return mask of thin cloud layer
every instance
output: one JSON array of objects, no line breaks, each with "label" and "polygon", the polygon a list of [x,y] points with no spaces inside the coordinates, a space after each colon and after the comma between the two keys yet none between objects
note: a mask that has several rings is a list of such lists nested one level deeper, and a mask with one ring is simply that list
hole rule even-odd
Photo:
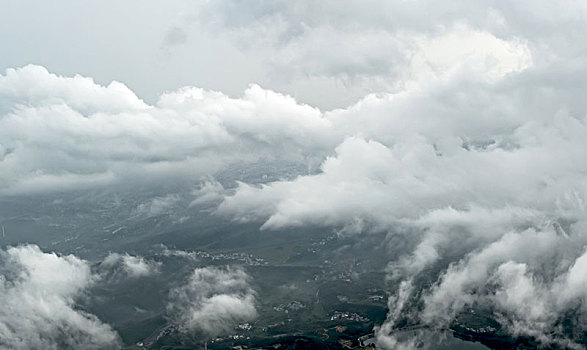
[{"label": "thin cloud layer", "polygon": [[53,253],[43,253],[36,245],[10,247],[5,251],[0,252],[0,327],[0,349],[116,349],[120,347],[117,333],[108,325],[103,323],[95,316],[76,308],[75,301],[93,281],[93,277],[86,262],[71,255],[59,256]]}]

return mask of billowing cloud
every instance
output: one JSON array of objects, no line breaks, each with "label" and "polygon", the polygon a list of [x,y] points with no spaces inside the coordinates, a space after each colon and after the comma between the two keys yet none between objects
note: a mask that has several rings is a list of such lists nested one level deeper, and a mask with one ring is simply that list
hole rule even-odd
[{"label": "billowing cloud", "polygon": [[[427,307],[415,316],[418,321],[434,326],[450,324],[465,306],[490,305],[503,313],[498,319],[512,335],[529,335],[546,343],[558,343],[564,346],[577,346],[561,332],[553,333],[561,317],[578,306],[579,314],[584,314],[583,279],[577,279],[576,288],[569,288],[566,281],[572,273],[567,261],[577,261],[576,266],[581,266],[583,249],[587,244],[585,206],[587,191],[584,175],[587,165],[583,157],[584,137],[587,133],[585,119],[559,114],[540,124],[529,120],[495,135],[487,143],[467,142],[468,137],[456,133],[457,144],[431,142],[427,136],[436,137],[434,130],[399,136],[392,145],[356,137],[349,138],[336,148],[336,154],[323,162],[320,173],[258,186],[243,184],[219,206],[219,211],[243,221],[262,220],[265,229],[276,229],[289,226],[319,225],[345,228],[344,232],[384,231],[413,233],[422,237],[415,250],[389,266],[390,278],[404,280],[390,301],[388,326],[409,314],[409,300],[417,295],[414,277],[427,268],[447,258],[455,262],[439,278],[436,286],[421,298]],[[398,340],[387,336],[391,328],[380,329],[380,345],[394,348]],[[576,332],[581,329],[584,319],[580,318],[573,326]],[[530,300],[536,300],[531,309],[524,306]],[[546,270],[544,264],[554,264]]]},{"label": "billowing cloud", "polygon": [[119,338],[115,331],[92,314],[76,308],[75,301],[94,280],[87,263],[72,255],[60,256],[53,253],[44,253],[37,246],[27,245],[9,248],[5,251],[0,252],[0,317],[0,348],[7,349],[119,349]]},{"label": "billowing cloud", "polygon": [[212,337],[230,331],[239,322],[249,321],[257,317],[257,313],[255,305],[255,293],[249,284],[249,277],[242,269],[232,268],[224,268],[207,267],[194,269],[186,284],[171,290],[168,309],[173,321],[180,325],[184,331],[202,333],[207,337]]},{"label": "billowing cloud", "polygon": [[398,135],[394,145],[389,147],[382,143],[355,137],[347,139],[336,148],[336,154],[326,159],[322,165],[320,174],[303,176],[293,181],[278,182],[256,188],[243,183],[234,196],[227,198],[220,208],[221,212],[229,212],[244,220],[249,215],[267,219],[263,227],[280,227],[305,223],[310,224],[343,225],[357,218],[389,226],[400,221],[416,220],[430,211],[452,207],[462,210],[475,206],[492,209],[508,206],[528,209],[528,215],[533,215],[531,211],[542,211],[545,217],[563,217],[574,218],[581,213],[585,189],[582,173],[587,167],[582,155],[586,126],[584,118],[559,116],[548,127],[531,122],[507,131],[505,135],[494,135],[488,145],[466,145],[466,137],[455,135],[451,141],[448,135],[437,144],[420,134]]},{"label": "billowing cloud", "polygon": [[[584,69],[576,68],[576,78],[551,85],[551,76],[560,72],[558,65],[537,60],[533,51],[531,61],[503,59],[513,65],[477,65],[475,69],[462,59],[463,67],[445,69],[396,93],[369,96],[348,109],[325,112],[325,117],[332,122],[331,130],[340,141],[332,154],[324,159],[318,173],[300,176],[296,179],[259,185],[243,184],[219,206],[219,211],[241,221],[261,220],[265,229],[310,225],[342,227],[345,233],[377,231],[412,234],[420,241],[413,251],[389,265],[390,278],[398,281],[399,288],[389,302],[389,319],[379,332],[380,345],[390,347],[398,345],[391,332],[399,317],[412,317],[414,321],[432,325],[440,324],[433,314],[445,319],[443,324],[450,324],[465,306],[490,305],[503,313],[499,320],[513,335],[529,335],[546,343],[572,344],[565,334],[554,332],[557,322],[566,312],[583,303],[581,295],[565,303],[557,288],[569,270],[568,261],[580,261],[587,238],[585,234],[587,188],[584,176],[587,166],[584,156],[587,106],[582,100],[579,86],[585,86]],[[427,268],[452,261],[427,294],[419,290],[414,278]],[[520,298],[524,298],[524,289],[533,290],[526,298],[542,298],[544,305],[563,303],[557,307],[537,306],[532,310],[518,309],[512,290],[520,289]],[[415,297],[428,306],[421,312],[409,309],[415,302]],[[483,62],[483,51],[478,52],[467,57],[475,62]],[[489,280],[487,295],[501,289],[496,297],[488,297],[481,291]],[[514,53],[518,46],[511,41],[503,52]],[[523,251],[536,244],[535,256],[526,256]],[[555,261],[556,268],[545,270],[541,267],[548,261]],[[439,45],[449,45],[452,40],[449,34]],[[584,319],[580,318],[573,327],[578,332]],[[482,38],[484,34],[468,32],[471,38]]]},{"label": "billowing cloud", "polygon": [[[569,312],[579,310],[579,322],[568,325],[578,331],[583,327],[587,297],[584,266],[587,255],[553,228],[549,227],[540,231],[532,229],[518,233],[510,233],[480,250],[472,253],[457,264],[451,266],[441,277],[439,282],[424,298],[426,306],[422,316],[428,322],[449,322],[462,308],[477,305],[492,305],[498,315],[498,319],[512,335],[530,335],[546,343],[558,343],[564,347],[583,348],[566,337],[556,325]],[[543,266],[543,261],[555,261],[552,266]],[[562,260],[560,254],[566,255]],[[582,239],[583,246],[587,243]]]},{"label": "billowing cloud", "polygon": [[318,135],[329,124],[316,109],[296,103],[292,98],[251,86],[242,99],[233,99],[220,93],[193,88],[187,88],[163,95],[156,106],[147,106],[123,85],[116,82],[104,88],[83,77],[68,78],[56,76],[37,66],[27,66],[20,69],[9,69],[5,76],[0,76],[0,91],[4,97],[2,104],[4,112],[0,118],[0,178],[2,182],[1,193],[26,193],[102,186],[132,179],[136,183],[163,176],[185,176],[196,177],[209,174],[232,162],[281,157],[300,159],[310,155],[305,150],[319,148],[323,142]]}]

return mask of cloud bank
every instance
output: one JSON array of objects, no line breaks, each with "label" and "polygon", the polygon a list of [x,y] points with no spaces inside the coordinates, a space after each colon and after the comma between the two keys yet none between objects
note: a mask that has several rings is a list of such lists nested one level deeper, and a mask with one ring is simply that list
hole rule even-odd
[{"label": "cloud bank", "polygon": [[291,98],[252,85],[241,99],[233,99],[220,93],[188,88],[162,95],[156,106],[147,106],[122,84],[113,83],[106,87],[95,84],[91,79],[59,77],[38,66],[28,66],[18,69],[10,69],[0,79],[3,113],[0,119],[0,181],[2,194],[20,194],[93,187],[128,182],[147,182],[152,179],[187,176],[192,177],[207,175],[233,162],[269,158],[303,159],[308,156],[307,149],[315,149],[321,143],[319,134],[328,124],[317,109],[297,103]]}]

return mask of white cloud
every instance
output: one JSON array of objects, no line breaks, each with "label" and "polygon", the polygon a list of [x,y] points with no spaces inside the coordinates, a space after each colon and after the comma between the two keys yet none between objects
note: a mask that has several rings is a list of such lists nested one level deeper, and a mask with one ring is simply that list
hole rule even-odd
[{"label": "white cloud", "polygon": [[192,191],[192,195],[196,198],[190,203],[190,207],[203,204],[210,203],[220,203],[224,198],[226,191],[223,186],[219,182],[215,181],[206,181],[199,188]]},{"label": "white cloud", "polygon": [[140,204],[133,210],[133,215],[145,215],[150,217],[160,215],[166,214],[170,214],[173,207],[178,203],[180,199],[177,194],[168,194],[170,195],[156,197],[146,202]]},{"label": "white cloud", "polygon": [[98,85],[91,79],[77,75],[73,78],[57,76],[48,72],[43,66],[29,65],[21,69],[7,69],[5,75],[0,77],[0,94],[6,98],[12,98],[15,105],[53,105],[63,103],[84,114],[115,112],[121,112],[146,109],[148,106],[142,101],[129,89],[125,85],[115,81],[106,87]]},{"label": "white cloud", "polygon": [[120,267],[128,277],[140,277],[152,275],[158,273],[161,263],[143,258],[144,257],[130,255],[127,253],[123,254],[115,253],[111,253],[105,257],[100,266],[110,269]]},{"label": "white cloud", "polygon": [[411,60],[411,75],[433,74],[444,75],[449,74],[458,69],[466,69],[468,74],[472,71],[484,75],[489,79],[498,79],[509,73],[521,71],[532,66],[531,52],[523,41],[518,39],[506,40],[500,39],[488,32],[472,30],[466,27],[457,27],[455,30],[439,36],[430,38],[426,37],[420,40],[418,49],[414,54]]},{"label": "white cloud", "polygon": [[181,326],[185,331],[201,333],[208,337],[216,336],[230,331],[238,322],[249,321],[257,317],[257,312],[255,306],[255,293],[249,285],[249,277],[242,269],[206,267],[195,269],[185,285],[173,289],[170,293],[170,300],[168,304],[168,310],[173,320]]},{"label": "white cloud", "polygon": [[[266,80],[271,84],[303,96],[304,100],[320,106],[326,105],[345,106],[341,101],[356,101],[367,93],[388,91],[402,87],[406,82],[424,74],[428,76],[445,73],[463,67],[495,77],[527,67],[531,61],[530,49],[526,45],[526,35],[532,41],[539,40],[519,24],[531,17],[523,11],[512,13],[510,6],[490,1],[472,4],[462,0],[448,4],[429,1],[370,1],[360,4],[321,1],[309,4],[293,4],[286,1],[276,1],[271,4],[244,5],[233,0],[213,2],[200,2],[191,18],[193,30],[207,30],[221,40],[226,40],[252,56],[265,63]],[[567,8],[575,6],[566,3]],[[312,94],[322,98],[312,98]]]},{"label": "white cloud", "polygon": [[[99,186],[122,182],[144,182],[157,177],[198,176],[208,175],[232,162],[281,157],[303,160],[309,149],[315,149],[324,143],[317,135],[329,125],[316,109],[296,103],[292,98],[253,86],[248,89],[242,99],[233,99],[223,94],[188,88],[162,95],[158,106],[146,106],[125,88],[102,87],[85,78],[69,78],[54,76],[39,66],[27,66],[20,69],[8,71],[0,83],[7,99],[4,105],[8,111],[0,117],[0,166],[1,192],[14,194]],[[36,79],[43,84],[35,84]]]},{"label": "white cloud", "polygon": [[[261,220],[265,229],[310,225],[346,227],[346,232],[364,232],[372,230],[391,230],[395,232],[418,232],[422,239],[416,250],[390,265],[391,276],[411,283],[415,275],[443,259],[451,259],[464,269],[455,275],[451,269],[439,279],[439,294],[433,292],[430,302],[448,322],[466,305],[473,305],[479,296],[469,292],[494,275],[494,271],[485,267],[512,261],[527,264],[528,269],[536,269],[550,259],[559,262],[563,258],[576,259],[579,253],[572,245],[581,247],[587,243],[584,229],[587,186],[583,175],[587,169],[584,153],[587,132],[586,107],[572,83],[557,92],[543,90],[548,70],[530,70],[494,78],[456,74],[399,93],[382,96],[370,96],[348,109],[326,112],[334,133],[347,136],[323,162],[319,173],[257,186],[243,184],[219,206],[219,212],[242,221]],[[565,342],[561,333],[556,340],[544,336],[554,324],[549,322],[542,328],[536,326],[508,326],[513,333],[532,335],[544,341]],[[543,254],[525,261],[521,250],[512,251],[513,247],[529,247],[534,240],[553,244],[536,247]],[[548,225],[556,227],[552,243],[547,233],[534,237],[526,231],[529,227],[543,232]],[[460,249],[465,252],[483,251],[478,265],[476,258],[447,255]],[[504,308],[504,323],[523,319],[510,309]],[[541,110],[528,103],[528,95],[540,100]],[[428,309],[418,316],[422,322],[432,322]],[[557,317],[563,314],[567,307],[547,310]],[[502,243],[519,235],[519,242]],[[486,302],[498,305],[498,300],[484,298]],[[530,78],[542,83],[528,85]],[[397,307],[396,296],[389,308]],[[548,273],[560,276],[560,269]],[[414,297],[410,291],[405,298]]]},{"label": "white cloud", "polygon": [[[492,209],[505,206],[525,208],[530,211],[542,211],[546,217],[564,216],[575,217],[581,213],[586,188],[581,174],[587,166],[581,152],[584,146],[583,132],[587,131],[585,120],[563,117],[546,126],[537,126],[530,122],[503,135],[494,135],[491,146],[466,150],[458,144],[435,144],[421,134],[408,132],[397,138],[392,147],[376,141],[350,137],[336,148],[336,155],[325,160],[321,167],[322,174],[302,176],[292,181],[275,182],[258,188],[243,184],[234,196],[228,197],[219,210],[247,220],[248,216],[265,219],[265,228],[304,224],[345,225],[358,216],[376,224],[389,226],[401,220],[415,219],[431,211],[451,206],[462,210],[475,206]],[[502,138],[509,138],[508,143],[500,144]],[[452,141],[448,135],[442,141]]]},{"label": "white cloud", "polygon": [[53,253],[44,253],[36,246],[28,245],[8,248],[0,253],[0,304],[0,348],[13,349],[80,349],[112,349],[119,348],[119,337],[113,329],[93,315],[76,308],[75,301],[93,281],[88,263],[71,255],[59,256]]},{"label": "white cloud", "polygon": [[[541,231],[530,230],[518,233],[510,233],[485,248],[471,254],[449,268],[429,294],[424,297],[426,307],[421,316],[428,322],[448,322],[461,310],[466,306],[483,305],[493,305],[498,315],[498,320],[512,335],[529,335],[546,343],[557,343],[565,347],[582,348],[562,334],[556,324],[566,312],[574,310],[578,304],[584,310],[587,297],[584,278],[575,281],[577,271],[582,271],[585,253],[572,247],[575,243],[562,236],[551,227]],[[557,261],[556,257],[562,252],[566,255],[579,257],[571,258],[571,265],[563,259]],[[554,266],[543,266],[544,261],[556,261]],[[585,240],[581,238],[581,244],[586,244]]]}]

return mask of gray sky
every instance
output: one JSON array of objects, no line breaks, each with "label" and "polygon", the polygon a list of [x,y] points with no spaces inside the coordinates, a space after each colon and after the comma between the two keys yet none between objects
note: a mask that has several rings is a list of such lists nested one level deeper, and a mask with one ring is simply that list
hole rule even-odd
[{"label": "gray sky", "polygon": [[[549,16],[552,9],[550,5],[534,5],[531,13],[520,3],[490,1],[474,6],[465,1],[442,3],[430,1],[368,1],[364,3],[331,1],[293,3],[285,1],[263,1],[243,2],[230,0],[214,1],[86,1],[60,0],[48,2],[6,0],[2,5],[4,17],[0,25],[0,69],[19,67],[31,63],[40,65],[57,74],[90,76],[103,85],[113,80],[121,81],[147,101],[152,102],[163,92],[187,85],[221,91],[232,96],[239,96],[248,85],[253,83],[294,96],[300,101],[324,109],[347,107],[369,93],[398,90],[405,82],[406,67],[415,53],[415,41],[449,32],[459,25],[473,30],[488,31],[497,38],[525,40],[533,51],[547,50],[546,54],[580,50],[573,39],[584,27],[584,21],[577,17],[576,4],[566,7],[566,1],[556,6],[557,16]],[[562,20],[566,27],[563,36],[559,25]]]},{"label": "gray sky", "polygon": [[[2,50],[0,57],[0,69],[22,66],[31,63],[41,65],[58,74],[92,76],[98,83],[106,84],[113,80],[121,81],[147,101],[154,102],[160,93],[187,85],[222,91],[231,95],[239,95],[252,82],[297,96],[302,100],[324,108],[344,107],[363,96],[369,87],[351,88],[343,80],[303,76],[286,77],[267,67],[276,51],[271,46],[261,49],[255,46],[247,48],[247,43],[231,35],[227,28],[214,26],[200,17],[204,12],[196,2],[176,0],[166,1],[99,1],[85,2],[62,0],[48,2],[26,1],[5,1],[2,5],[4,18],[0,26],[0,46]],[[264,30],[257,33],[262,36],[269,35]]]},{"label": "gray sky", "polygon": [[32,1],[5,1],[2,6],[5,17],[0,25],[0,43],[3,53],[0,59],[1,70],[11,67],[19,67],[30,63],[42,65],[54,73],[69,75],[79,74],[93,77],[97,82],[105,84],[113,80],[122,81],[147,101],[153,101],[162,92],[186,85],[192,85],[239,94],[250,82],[262,79],[264,73],[252,60],[228,43],[215,41],[212,34],[194,30],[180,47],[173,47],[165,41],[169,32],[185,23],[185,18],[195,10],[191,1],[94,1],[86,2],[57,0],[52,2]]}]

